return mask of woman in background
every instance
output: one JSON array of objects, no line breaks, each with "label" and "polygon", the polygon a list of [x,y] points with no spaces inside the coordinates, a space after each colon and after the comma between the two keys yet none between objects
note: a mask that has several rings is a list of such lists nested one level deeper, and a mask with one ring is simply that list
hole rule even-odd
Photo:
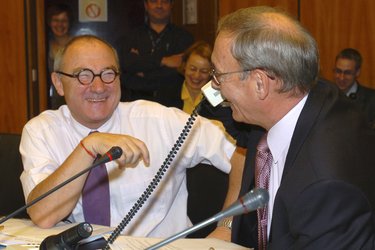
[{"label": "woman in background", "polygon": [[[236,189],[235,185],[231,187],[229,176],[210,165],[200,164],[193,168],[187,169],[188,207],[188,215],[194,225],[207,219],[232,203],[231,197],[226,197],[228,188]],[[212,67],[211,60],[212,47],[206,41],[198,41],[187,49],[183,56],[183,61],[180,70],[183,74],[185,79],[181,87],[179,108],[190,114],[203,99],[203,95],[201,89],[211,78],[210,73]],[[243,134],[249,130],[240,130],[240,125],[233,120],[231,110],[228,105],[220,105],[213,107],[204,99],[198,111],[200,115],[210,119],[213,121],[217,120],[223,123],[226,131],[235,139],[239,134]],[[202,238],[208,236],[216,227],[215,223],[189,235],[190,238]],[[245,149],[241,147],[237,147],[236,152],[236,157],[232,157],[232,161],[237,161],[234,165],[243,167],[244,161]],[[223,234],[231,235],[229,229],[222,226],[226,224],[225,220],[219,223],[219,229],[215,233],[216,235]],[[217,126],[222,126],[220,122]]]},{"label": "woman in background", "polygon": [[71,22],[72,18],[71,14],[72,12],[69,6],[64,4],[55,4],[48,7],[46,15],[47,19],[47,24],[49,29],[48,40],[48,72],[49,88],[50,108],[54,109],[65,103],[64,98],[58,95],[52,84],[50,82],[50,75],[53,71],[54,59],[58,51],[64,47],[71,39],[72,37],[69,32],[71,27]]},{"label": "woman in background", "polygon": [[187,113],[191,114],[195,107],[199,104],[202,99],[202,94],[201,89],[210,79],[210,71],[212,66],[210,60],[212,51],[212,47],[208,43],[204,41],[197,41],[190,47],[186,51],[183,56],[183,61],[180,70],[183,74],[185,79],[182,85],[181,95],[181,99],[183,103],[181,108]]}]

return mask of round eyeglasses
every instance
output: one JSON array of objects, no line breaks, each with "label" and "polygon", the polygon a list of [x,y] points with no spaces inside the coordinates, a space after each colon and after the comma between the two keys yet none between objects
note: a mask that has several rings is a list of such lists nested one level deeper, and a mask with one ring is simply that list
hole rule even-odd
[{"label": "round eyeglasses", "polygon": [[101,80],[106,84],[111,84],[116,78],[120,73],[114,69],[110,69],[112,68],[102,70],[99,74],[95,74],[92,70],[85,68],[76,73],[70,74],[60,71],[56,71],[56,73],[72,78],[76,78],[82,85],[90,85],[93,81],[95,77],[100,77]]}]

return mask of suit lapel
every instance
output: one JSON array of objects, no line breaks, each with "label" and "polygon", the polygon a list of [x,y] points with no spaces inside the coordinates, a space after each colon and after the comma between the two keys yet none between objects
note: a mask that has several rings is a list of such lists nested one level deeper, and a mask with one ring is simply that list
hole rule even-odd
[{"label": "suit lapel", "polygon": [[327,93],[329,88],[326,83],[322,83],[318,82],[315,87],[311,90],[304,106],[299,117],[292,137],[285,164],[282,179],[285,177],[290,170],[298,154],[308,135],[311,133],[312,129],[328,98]]}]

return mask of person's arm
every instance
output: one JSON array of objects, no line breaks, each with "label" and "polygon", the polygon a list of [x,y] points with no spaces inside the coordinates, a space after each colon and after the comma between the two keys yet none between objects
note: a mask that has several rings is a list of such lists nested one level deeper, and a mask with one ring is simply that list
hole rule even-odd
[{"label": "person's arm", "polygon": [[[134,167],[138,161],[143,159],[145,165],[149,165],[149,153],[145,144],[141,141],[130,136],[101,133],[93,133],[83,139],[81,144],[78,145],[61,166],[54,172],[36,186],[27,197],[27,202],[30,202],[69,178],[74,175],[90,166],[94,160],[94,156],[98,154],[103,155],[113,146],[118,146],[122,148],[123,154],[117,161],[120,167]],[[88,173],[86,173],[50,195],[35,204],[28,209],[28,213],[32,221],[40,227],[45,228],[51,227],[69,215],[76,205],[78,201]]]},{"label": "person's arm", "polygon": [[[237,200],[240,192],[242,176],[245,161],[246,149],[241,147],[237,147],[231,159],[231,163],[232,167],[231,171],[229,175],[229,182],[228,191],[224,202],[223,209],[227,208],[229,206]],[[229,241],[231,240],[231,230],[230,225],[233,217],[229,217],[223,221],[218,223],[218,227],[211,233],[207,237],[213,238],[217,238],[222,240]]]},{"label": "person's arm", "polygon": [[161,66],[163,66],[171,68],[177,68],[181,66],[182,61],[183,53],[179,54],[177,54],[169,56],[166,56],[161,59]]}]

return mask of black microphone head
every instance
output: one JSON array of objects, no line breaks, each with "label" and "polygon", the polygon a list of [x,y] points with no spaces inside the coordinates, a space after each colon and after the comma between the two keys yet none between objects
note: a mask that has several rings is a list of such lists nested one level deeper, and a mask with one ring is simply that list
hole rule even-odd
[{"label": "black microphone head", "polygon": [[76,246],[80,240],[87,238],[92,234],[93,230],[92,226],[88,223],[87,222],[83,222],[64,231],[56,235],[53,235],[49,236],[43,240],[41,244],[39,249],[42,250],[59,250],[66,249],[64,250],[74,249],[77,247]]},{"label": "black microphone head", "polygon": [[111,154],[111,155],[113,159],[117,159],[120,158],[123,152],[121,148],[119,146],[115,146],[111,148],[108,153]]},{"label": "black microphone head", "polygon": [[88,237],[92,235],[93,230],[92,226],[87,222],[83,222],[74,227],[69,230],[68,230],[64,232],[66,233],[62,234],[62,238],[65,244],[69,245],[79,243],[77,242]]},{"label": "black microphone head", "polygon": [[121,157],[122,153],[123,152],[121,148],[117,146],[114,146],[107,152],[102,156],[99,159],[95,160],[94,165],[96,166],[112,161],[117,159]]}]

